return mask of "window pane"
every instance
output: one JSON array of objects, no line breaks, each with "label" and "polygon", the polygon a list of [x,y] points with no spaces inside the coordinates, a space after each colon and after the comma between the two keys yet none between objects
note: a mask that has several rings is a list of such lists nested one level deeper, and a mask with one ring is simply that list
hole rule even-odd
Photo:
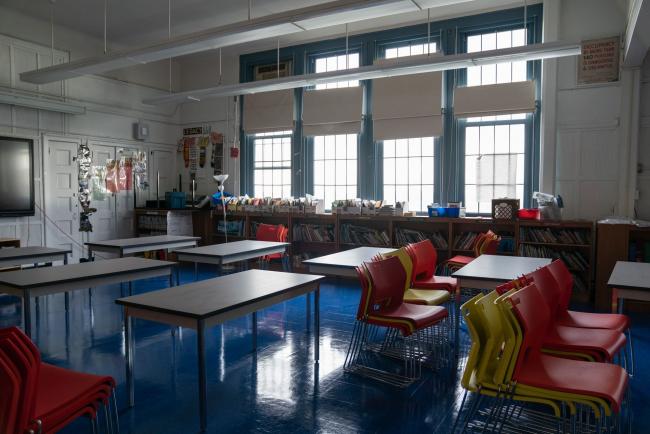
[{"label": "window pane", "polygon": [[390,158],[395,157],[395,141],[393,140],[387,140],[383,142],[383,150],[384,158]]},{"label": "window pane", "polygon": [[479,152],[479,142],[480,144],[479,135],[479,127],[467,127],[465,130],[466,141],[465,144],[465,151],[466,155],[477,155]]},{"label": "window pane", "polygon": [[409,166],[408,171],[408,180],[409,184],[420,184],[422,179],[421,168],[421,160],[420,156],[415,158],[409,158],[408,161]]},{"label": "window pane", "polygon": [[481,50],[481,36],[479,35],[475,35],[473,36],[469,36],[467,39],[467,52],[469,53],[476,52],[480,52]]},{"label": "window pane", "polygon": [[348,196],[351,192],[356,192],[357,179],[357,162],[356,155],[357,137],[354,133],[350,135],[338,135],[318,136],[314,138],[314,146],[321,141],[325,144],[324,153],[314,154],[314,191],[323,195],[326,209],[330,210],[332,201],[353,198],[357,195]]},{"label": "window pane", "polygon": [[495,153],[500,154],[507,154],[509,151],[509,143],[510,129],[509,125],[496,125],[495,128]]},{"label": "window pane", "polygon": [[396,158],[396,184],[408,184],[408,158]]},{"label": "window pane", "polygon": [[261,197],[276,197],[280,198],[290,196],[291,186],[291,131],[280,131],[278,132],[268,132],[255,134],[253,143],[255,155],[254,156],[255,164],[253,170],[254,187],[253,192],[254,196]]},{"label": "window pane", "polygon": [[434,156],[434,141],[433,137],[422,138],[422,155],[425,156]]},{"label": "window pane", "polygon": [[384,166],[383,179],[384,185],[391,184],[395,184],[395,158],[384,158]]}]

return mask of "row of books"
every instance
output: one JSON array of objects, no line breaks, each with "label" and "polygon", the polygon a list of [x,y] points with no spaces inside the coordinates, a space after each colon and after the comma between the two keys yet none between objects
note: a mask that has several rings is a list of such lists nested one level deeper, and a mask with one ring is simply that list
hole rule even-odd
[{"label": "row of books", "polygon": [[476,240],[480,233],[478,232],[467,232],[456,235],[454,239],[453,248],[457,250],[468,250],[472,249]]},{"label": "row of books", "polygon": [[153,230],[162,231],[166,233],[167,229],[167,215],[138,215],[138,224],[139,228]]},{"label": "row of books", "polygon": [[573,273],[572,273],[574,285],[573,288],[574,292],[584,293],[588,293],[588,288],[583,279],[579,276]]},{"label": "row of books", "polygon": [[293,230],[293,241],[325,242],[335,242],[335,232],[334,225],[301,224],[299,225],[294,225]]},{"label": "row of books", "polygon": [[341,227],[340,235],[342,243],[346,243],[362,245],[387,246],[390,246],[390,240],[387,231],[349,224],[343,224]]},{"label": "row of books", "polygon": [[218,234],[224,234],[227,230],[227,234],[233,236],[244,236],[244,228],[245,220],[239,220],[227,221],[227,224],[224,228],[224,224],[223,220],[218,220],[216,229]]},{"label": "row of books", "polygon": [[528,241],[541,243],[558,244],[577,244],[586,245],[590,243],[590,233],[584,230],[571,230],[569,229],[553,230],[549,228],[521,228],[521,237],[522,241]]},{"label": "row of books", "polygon": [[632,241],[629,245],[628,256],[628,260],[632,262],[650,262],[650,241]]},{"label": "row of books", "polygon": [[543,246],[527,245],[520,245],[519,250],[519,256],[537,257],[554,259],[562,259],[568,267],[575,270],[584,271],[589,268],[589,262],[582,253],[575,251],[560,251]]},{"label": "row of books", "polygon": [[421,231],[403,228],[397,228],[395,231],[396,244],[401,246],[429,239],[437,249],[448,249],[448,243],[443,233],[439,231],[431,233],[426,233]]}]

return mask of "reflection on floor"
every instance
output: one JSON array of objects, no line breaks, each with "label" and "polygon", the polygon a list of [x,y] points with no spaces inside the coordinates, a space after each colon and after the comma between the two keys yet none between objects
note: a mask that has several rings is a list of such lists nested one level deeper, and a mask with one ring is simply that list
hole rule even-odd
[{"label": "reflection on floor", "polygon": [[[305,328],[306,316],[304,297],[292,300],[259,313],[258,354],[251,354],[251,326],[249,318],[241,318],[210,329],[207,335],[208,395],[209,432],[232,433],[298,433],[315,432],[338,433],[444,433],[450,431],[463,391],[459,384],[460,371],[456,366],[434,372],[423,370],[425,380],[405,391],[346,374],[342,369],[360,293],[355,281],[329,280],[321,286],[321,360],[317,373],[312,360],[313,342]],[[121,433],[185,433],[198,431],[196,344],[194,331],[185,329],[173,340],[169,327],[141,320],[135,322],[135,347],[136,407],[126,410],[123,336],[121,312],[113,301],[120,293],[119,285],[94,289],[91,306],[87,290],[73,292],[68,323],[65,316],[63,295],[42,297],[35,311],[35,339],[42,352],[44,360],[57,365],[82,371],[113,375],[118,382],[118,404],[121,408],[120,421]],[[650,432],[650,420],[642,416],[650,400],[650,374],[644,362],[650,354],[650,319],[639,314],[633,317],[638,375],[632,380],[634,412],[634,432]],[[0,299],[0,328],[20,323],[20,304],[16,298],[2,295]],[[135,294],[167,286],[166,278],[138,281],[134,286]],[[88,421],[78,420],[63,433],[89,432]],[[201,267],[200,279],[216,276],[211,267]],[[182,282],[193,279],[193,268],[182,269]],[[468,346],[466,334],[461,329],[463,348]]]}]

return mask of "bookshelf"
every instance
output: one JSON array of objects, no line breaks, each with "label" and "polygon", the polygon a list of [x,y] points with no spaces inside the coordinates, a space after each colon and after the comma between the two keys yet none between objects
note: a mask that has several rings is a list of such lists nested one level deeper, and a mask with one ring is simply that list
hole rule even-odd
[{"label": "bookshelf", "polygon": [[[456,241],[461,237],[491,230],[503,238],[497,254],[527,256],[542,255],[547,257],[564,259],[576,278],[575,300],[585,302],[593,299],[594,254],[595,234],[593,221],[565,221],[557,222],[516,220],[512,221],[496,220],[488,218],[430,218],[422,216],[377,216],[326,214],[270,213],[227,211],[228,224],[238,225],[238,233],[229,232],[228,240],[254,239],[257,225],[261,223],[285,225],[289,231],[290,253],[296,271],[304,271],[301,265],[302,260],[360,246],[389,246],[397,248],[408,243],[430,238],[438,251],[438,261],[442,262],[454,255],[470,255],[474,252],[465,245],[457,245]],[[219,227],[223,226],[221,213],[215,210],[211,211],[196,211],[208,222],[200,227],[195,223],[195,234],[211,240],[210,244],[224,242],[223,234],[219,232]],[[650,228],[642,232],[648,241],[650,254]],[[622,255],[627,255],[627,240]],[[579,259],[571,261],[575,255],[580,255]]]},{"label": "bookshelf", "polygon": [[[610,312],[611,306],[611,291],[606,285],[617,261],[629,261],[650,262],[650,228],[637,226],[632,224],[611,224],[598,222],[597,230],[596,262],[598,266],[595,272],[596,278],[595,293],[596,309]],[[627,310],[648,312],[650,308],[646,302],[628,300],[625,305]]]}]

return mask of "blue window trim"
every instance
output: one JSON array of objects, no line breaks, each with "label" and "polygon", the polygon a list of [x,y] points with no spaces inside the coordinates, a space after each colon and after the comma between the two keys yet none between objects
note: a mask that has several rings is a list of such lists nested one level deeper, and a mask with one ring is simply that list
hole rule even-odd
[{"label": "blue window trim", "polygon": [[[445,88],[445,101],[443,109],[444,136],[436,140],[436,173],[435,200],[443,203],[461,198],[464,193],[464,153],[461,127],[452,115],[453,89],[456,82],[462,83],[459,71],[445,71],[443,81]],[[510,9],[463,17],[431,22],[430,27],[431,40],[438,42],[438,51],[445,54],[463,53],[461,43],[463,34],[480,33],[502,28],[518,28],[523,24],[524,7]],[[365,109],[359,141],[358,174],[359,196],[366,198],[378,198],[383,192],[383,187],[378,180],[381,169],[381,152],[372,138],[372,116],[369,110],[372,97],[372,82],[363,81]],[[348,42],[349,52],[360,50],[360,65],[370,65],[388,46],[418,40],[427,41],[427,23],[421,24],[351,36]],[[312,153],[309,141],[303,137],[301,119],[303,89],[295,89],[295,120],[292,145],[292,191],[295,197],[313,191],[313,181],[311,177]],[[292,74],[297,75],[308,73],[310,61],[314,56],[345,52],[345,38],[336,38],[328,40],[281,48],[280,61],[292,60]],[[532,127],[527,135],[525,195],[528,198],[539,182],[539,160],[540,112],[539,107],[532,117]],[[240,83],[253,81],[255,65],[274,63],[277,61],[277,50],[268,50],[240,56]],[[241,169],[241,193],[251,193],[253,186],[253,162],[250,141],[240,128],[240,139],[242,144]],[[529,31],[529,42],[541,42],[542,32],[542,3],[527,7],[527,19]],[[535,78],[541,77],[541,62],[529,62],[529,76]],[[240,97],[240,119],[243,114],[243,97]],[[540,93],[540,81],[536,79],[538,96]]]}]

